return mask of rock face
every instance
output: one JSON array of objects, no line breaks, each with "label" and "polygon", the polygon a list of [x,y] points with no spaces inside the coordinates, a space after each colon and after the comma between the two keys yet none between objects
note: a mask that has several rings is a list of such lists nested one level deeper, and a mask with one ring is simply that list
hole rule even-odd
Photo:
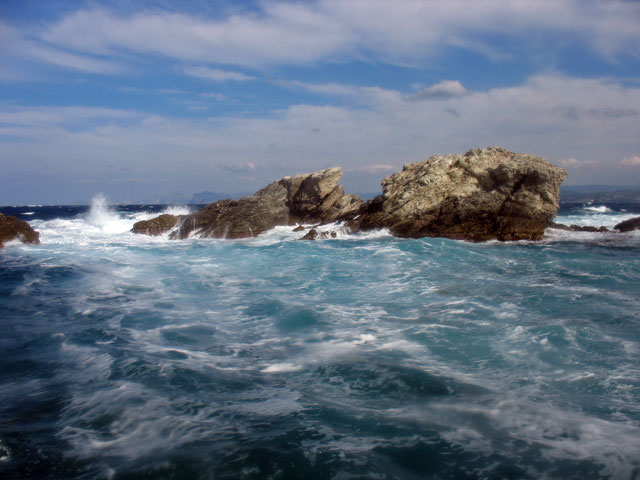
[{"label": "rock face", "polygon": [[621,232],[628,232],[636,229],[640,230],[640,217],[634,217],[634,218],[627,220],[615,225],[615,229]]},{"label": "rock face", "polygon": [[4,247],[4,243],[17,239],[24,243],[39,244],[39,233],[33,230],[29,224],[25,221],[20,220],[12,216],[5,216],[0,213],[0,248]]},{"label": "rock face", "polygon": [[153,236],[157,236],[169,231],[175,227],[183,216],[176,216],[168,214],[164,214],[152,219],[138,222],[135,223],[132,229],[133,233],[150,235]]},{"label": "rock face", "polygon": [[211,204],[199,211],[182,219],[180,228],[171,234],[171,238],[185,238],[193,234],[202,238],[208,237],[223,238],[241,238],[255,236],[276,226],[291,225],[298,223],[325,223],[352,218],[362,209],[364,202],[356,195],[345,194],[338,182],[342,175],[342,170],[336,167],[317,172],[284,178],[272,183],[252,196],[242,198],[238,200],[222,200]]},{"label": "rock face", "polygon": [[559,204],[559,186],[567,175],[566,171],[549,163],[542,158],[526,154],[517,154],[498,147],[484,149],[473,149],[463,155],[433,156],[424,161],[405,165],[402,171],[382,179],[383,194],[370,201],[362,215],[351,224],[353,229],[389,228],[394,235],[415,238],[427,236],[482,241],[493,239],[504,240],[537,240],[542,238],[544,231],[556,214]]}]

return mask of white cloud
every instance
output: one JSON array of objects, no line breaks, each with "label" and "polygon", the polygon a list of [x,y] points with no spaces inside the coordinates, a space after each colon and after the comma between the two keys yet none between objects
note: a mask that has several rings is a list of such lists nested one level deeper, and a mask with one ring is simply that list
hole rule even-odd
[{"label": "white cloud", "polygon": [[597,162],[593,160],[581,159],[577,159],[574,157],[570,157],[572,158],[561,159],[556,162],[563,167],[569,168],[592,167],[596,166]]},{"label": "white cloud", "polygon": [[[128,15],[118,15],[104,9],[80,10],[69,15],[47,29],[43,38],[54,45],[82,52],[113,55],[128,52],[163,55],[174,59],[250,67],[301,64],[331,59],[370,59],[396,64],[420,63],[448,46],[474,50],[493,59],[513,55],[510,45],[519,41],[546,54],[550,53],[560,35],[564,44],[590,45],[593,51],[610,60],[623,53],[638,55],[637,46],[640,41],[640,3],[620,1],[584,1],[576,0],[533,2],[507,0],[427,2],[401,2],[366,0],[321,0],[307,3],[273,2],[260,3],[257,11],[248,10],[221,18],[204,18],[162,11],[143,11]],[[501,42],[489,41],[486,35],[496,33],[510,40]]]},{"label": "white cloud", "polygon": [[348,169],[347,172],[365,173],[376,174],[382,174],[386,172],[391,172],[399,169],[395,166],[387,164],[376,164],[374,165],[367,165],[359,167]]},{"label": "white cloud", "polygon": [[640,155],[635,155],[627,157],[626,157],[622,159],[620,163],[622,166],[631,167],[640,167]]},{"label": "white cloud", "polygon": [[469,91],[457,80],[453,81],[445,80],[423,89],[420,91],[407,97],[408,101],[437,100],[445,100],[453,98],[465,96],[469,94]]},{"label": "white cloud", "polygon": [[230,71],[200,66],[198,67],[188,67],[184,69],[184,72],[189,75],[217,82],[238,81],[248,81],[256,78],[239,72]]},{"label": "white cloud", "polygon": [[[45,43],[24,38],[17,29],[0,21],[0,43],[11,48],[0,49],[0,59],[3,63],[3,71],[13,64],[27,60],[33,60],[66,68],[89,73],[108,74],[118,74],[128,71],[122,63],[112,60],[84,54],[70,52]],[[16,69],[17,80],[21,76],[18,69]],[[7,81],[13,78],[7,77]]]},{"label": "white cloud", "polygon": [[[615,168],[623,158],[626,166],[637,166],[637,122],[626,116],[591,116],[582,113],[604,108],[640,110],[640,88],[628,87],[603,79],[580,79],[550,75],[534,76],[522,85],[483,92],[472,91],[468,95],[439,102],[408,102],[397,92],[378,88],[377,102],[365,107],[351,108],[331,106],[294,105],[266,116],[219,117],[202,119],[170,118],[120,110],[49,107],[0,107],[0,169],[7,178],[15,172],[32,169],[45,174],[84,178],[148,178],[159,183],[170,178],[176,190],[195,191],[208,190],[229,192],[255,190],[284,175],[339,165],[345,169],[344,185],[348,191],[374,191],[383,175],[393,172],[392,166],[417,161],[436,153],[461,153],[473,147],[500,145],[515,151],[535,154],[569,167],[569,183],[599,183],[640,184],[640,170]],[[578,116],[570,119],[556,111],[558,105],[576,109]],[[150,194],[157,193],[151,181],[147,189]],[[452,108],[459,112],[459,117],[447,112]]]}]

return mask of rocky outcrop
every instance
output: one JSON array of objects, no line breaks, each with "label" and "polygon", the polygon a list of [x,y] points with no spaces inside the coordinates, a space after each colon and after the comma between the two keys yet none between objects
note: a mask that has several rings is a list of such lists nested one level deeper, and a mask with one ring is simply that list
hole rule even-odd
[{"label": "rocky outcrop", "polygon": [[[336,167],[313,173],[283,178],[267,186],[253,195],[236,200],[228,199],[215,202],[195,213],[181,218],[169,237],[174,239],[190,237],[243,238],[257,235],[276,226],[291,225],[299,223],[320,225],[343,220],[346,225],[343,230],[352,231],[387,228],[395,235],[403,237],[443,237],[476,241],[491,240],[539,240],[557,212],[559,201],[559,187],[568,173],[540,157],[514,153],[499,147],[473,149],[463,155],[433,156],[424,161],[406,165],[403,170],[382,180],[383,194],[365,204],[358,196],[346,194],[338,183],[343,171]],[[175,218],[158,218],[134,225],[136,233],[158,234],[175,227]],[[303,239],[330,238],[332,234],[311,229]]]},{"label": "rocky outcrop", "polygon": [[18,239],[24,243],[39,244],[39,233],[33,230],[31,226],[26,221],[20,220],[12,216],[5,216],[0,213],[0,248],[4,247],[4,243]]},{"label": "rocky outcrop", "polygon": [[159,236],[173,229],[184,216],[178,216],[167,214],[163,214],[152,219],[138,222],[135,223],[131,231],[138,234],[144,234],[154,236]]},{"label": "rocky outcrop", "polygon": [[355,229],[388,228],[394,235],[414,238],[427,236],[480,241],[493,239],[504,240],[537,240],[542,238],[544,231],[556,214],[559,204],[559,186],[567,175],[566,171],[549,163],[542,158],[526,154],[519,154],[497,147],[474,149],[463,155],[433,156],[424,161],[405,165],[402,171],[382,179],[383,194],[369,202],[363,214],[350,225]]},{"label": "rocky outcrop", "polygon": [[222,238],[241,238],[255,236],[276,226],[291,225],[298,223],[327,223],[352,218],[362,209],[364,202],[356,195],[345,194],[338,182],[342,175],[342,170],[336,167],[317,172],[284,178],[272,183],[252,196],[242,198],[238,200],[225,199],[211,204],[199,211],[182,219],[180,227],[171,234],[171,238],[186,238],[191,235],[203,238],[209,237]]},{"label": "rocky outcrop", "polygon": [[634,218],[621,222],[613,227],[617,230],[621,232],[628,232],[634,230],[640,230],[640,217],[634,217]]}]

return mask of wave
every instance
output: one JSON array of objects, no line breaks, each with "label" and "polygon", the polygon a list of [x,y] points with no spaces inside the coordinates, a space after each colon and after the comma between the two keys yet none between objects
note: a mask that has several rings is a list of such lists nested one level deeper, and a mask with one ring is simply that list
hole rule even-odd
[{"label": "wave", "polygon": [[606,213],[613,212],[613,210],[606,206],[591,206],[587,207],[584,207],[584,210],[600,213]]}]

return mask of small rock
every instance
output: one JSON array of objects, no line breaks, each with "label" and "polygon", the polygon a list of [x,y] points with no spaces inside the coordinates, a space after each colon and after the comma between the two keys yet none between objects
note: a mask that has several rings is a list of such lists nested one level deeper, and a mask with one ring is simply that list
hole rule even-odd
[{"label": "small rock", "polygon": [[131,231],[137,234],[144,234],[154,236],[158,236],[169,231],[175,227],[183,216],[176,216],[168,214],[163,214],[152,219],[138,222],[135,223]]},{"label": "small rock", "polygon": [[0,248],[4,247],[4,243],[17,239],[24,243],[39,244],[39,232],[35,231],[28,223],[13,216],[5,216],[0,213]]},{"label": "small rock", "polygon": [[301,240],[316,240],[319,234],[318,233],[315,229],[311,229],[311,230],[301,238]]},{"label": "small rock", "polygon": [[597,227],[593,226],[581,226],[573,224],[569,226],[559,223],[553,222],[549,225],[549,229],[550,228],[567,231],[589,232],[596,233],[604,233],[609,232],[608,228],[604,226]]},{"label": "small rock", "polygon": [[618,224],[613,227],[617,230],[621,232],[628,232],[636,229],[640,230],[640,217],[635,217],[624,221]]}]

